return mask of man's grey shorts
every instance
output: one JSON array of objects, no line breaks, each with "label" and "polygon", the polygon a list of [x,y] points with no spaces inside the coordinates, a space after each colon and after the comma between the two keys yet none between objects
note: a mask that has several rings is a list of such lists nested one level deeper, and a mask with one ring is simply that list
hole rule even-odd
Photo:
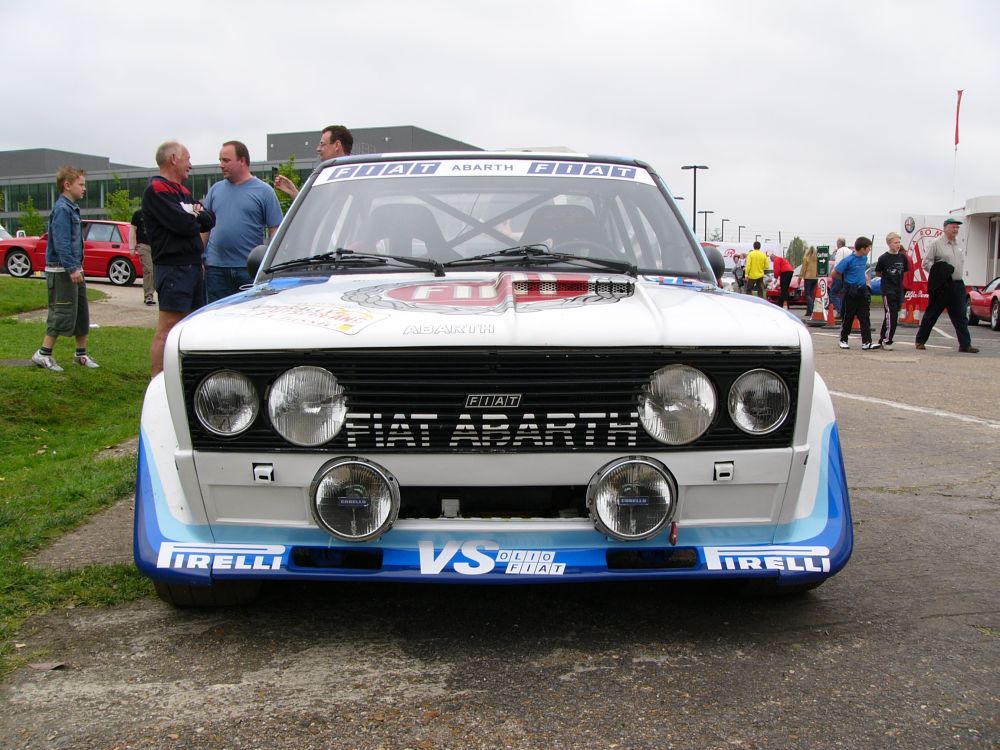
[{"label": "man's grey shorts", "polygon": [[58,272],[46,271],[46,278],[48,297],[48,310],[46,335],[51,336],[82,336],[88,334],[90,321],[86,287],[85,283],[75,284],[67,271]]}]

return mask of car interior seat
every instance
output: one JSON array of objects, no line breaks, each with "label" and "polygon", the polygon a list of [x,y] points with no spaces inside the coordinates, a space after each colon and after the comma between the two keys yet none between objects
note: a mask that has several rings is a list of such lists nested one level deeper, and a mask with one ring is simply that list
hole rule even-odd
[{"label": "car interior seat", "polygon": [[575,240],[590,240],[605,246],[609,245],[606,234],[594,215],[587,207],[574,205],[545,205],[537,208],[528,221],[521,239],[524,244],[536,244],[551,240],[554,247]]},{"label": "car interior seat", "polygon": [[[384,242],[382,251],[389,254],[411,257],[428,257],[443,261],[455,259],[461,256],[449,249],[439,226],[430,209],[423,205],[407,204],[388,204],[376,207],[369,216],[361,234],[362,248],[368,252],[375,252],[379,242]],[[422,242],[426,253],[413,244],[416,240]]]}]

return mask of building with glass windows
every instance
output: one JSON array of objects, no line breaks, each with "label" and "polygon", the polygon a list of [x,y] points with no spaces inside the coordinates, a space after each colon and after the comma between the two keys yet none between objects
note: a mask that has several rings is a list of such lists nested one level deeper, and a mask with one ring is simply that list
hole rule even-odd
[{"label": "building with glass windows", "polygon": [[[150,179],[159,169],[114,163],[107,157],[43,148],[0,152],[0,222],[12,235],[20,226],[20,216],[29,200],[43,216],[47,216],[59,194],[54,177],[62,165],[77,166],[87,171],[87,192],[80,205],[82,215],[91,218],[106,218],[106,196],[112,192],[125,188],[131,197],[140,197]],[[414,126],[395,126],[353,129],[354,153],[395,153],[446,150],[451,151],[480,151],[479,147]],[[256,176],[270,183],[273,169],[295,157],[299,175],[304,180],[316,164],[316,146],[321,132],[313,131],[267,134],[267,161],[252,162],[251,171]],[[186,184],[196,198],[203,197],[212,184],[222,179],[218,163],[193,166]]]}]

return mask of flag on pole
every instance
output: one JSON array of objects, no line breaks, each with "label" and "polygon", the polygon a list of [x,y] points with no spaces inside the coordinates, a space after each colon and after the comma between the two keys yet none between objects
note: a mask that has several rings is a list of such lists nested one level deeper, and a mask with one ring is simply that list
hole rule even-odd
[{"label": "flag on pole", "polygon": [[963,92],[965,90],[957,90],[956,120],[955,125],[955,140],[954,142],[956,149],[959,143],[959,119],[960,109]]}]

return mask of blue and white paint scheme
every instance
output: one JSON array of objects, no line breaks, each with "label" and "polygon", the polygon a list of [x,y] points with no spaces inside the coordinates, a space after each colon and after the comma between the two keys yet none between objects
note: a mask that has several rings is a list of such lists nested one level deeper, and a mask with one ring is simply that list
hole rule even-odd
[{"label": "blue and white paint scheme", "polygon": [[[162,372],[148,386],[142,413],[135,515],[135,560],[142,573],[164,585],[207,587],[230,581],[339,579],[503,584],[636,579],[725,579],[772,582],[779,588],[807,588],[841,571],[852,553],[851,507],[831,395],[815,370],[811,339],[803,325],[779,309],[741,295],[722,293],[702,275],[641,271],[635,275],[577,266],[569,268],[448,268],[445,276],[428,269],[359,269],[353,272],[260,274],[254,287],[188,316],[170,331]],[[457,424],[472,434],[438,444],[426,436],[441,419],[430,404],[404,413],[348,406],[341,445],[331,441],[312,449],[266,441],[199,440],[187,362],[240,357],[249,369],[261,358],[286,356],[290,363],[315,361],[314,352],[510,350],[601,351],[609,347],[624,353],[656,349],[678,357],[709,350],[723,363],[730,356],[757,356],[763,369],[779,351],[795,372],[786,440],[771,444],[745,440],[663,447],[650,443],[636,412],[593,415],[566,406],[563,413],[528,414],[531,428],[522,435],[508,408],[520,404],[522,393],[470,388]],[[648,538],[615,539],[584,513],[539,517],[402,514],[370,541],[345,541],[316,521],[315,483],[324,466],[341,457],[377,464],[402,488],[487,488],[516,500],[526,487],[586,488],[600,467],[632,456],[663,465],[677,488],[671,522]],[[390,178],[414,183],[450,174],[490,173],[500,180],[608,180],[639,190],[665,190],[655,175],[637,162],[558,156],[512,160],[508,155],[465,155],[338,161],[319,167],[304,193],[334,189],[353,180],[371,185]],[[603,432],[584,423],[597,416],[616,427]],[[267,385],[263,386],[260,424],[267,426]],[[490,407],[509,416],[483,417]]]}]

